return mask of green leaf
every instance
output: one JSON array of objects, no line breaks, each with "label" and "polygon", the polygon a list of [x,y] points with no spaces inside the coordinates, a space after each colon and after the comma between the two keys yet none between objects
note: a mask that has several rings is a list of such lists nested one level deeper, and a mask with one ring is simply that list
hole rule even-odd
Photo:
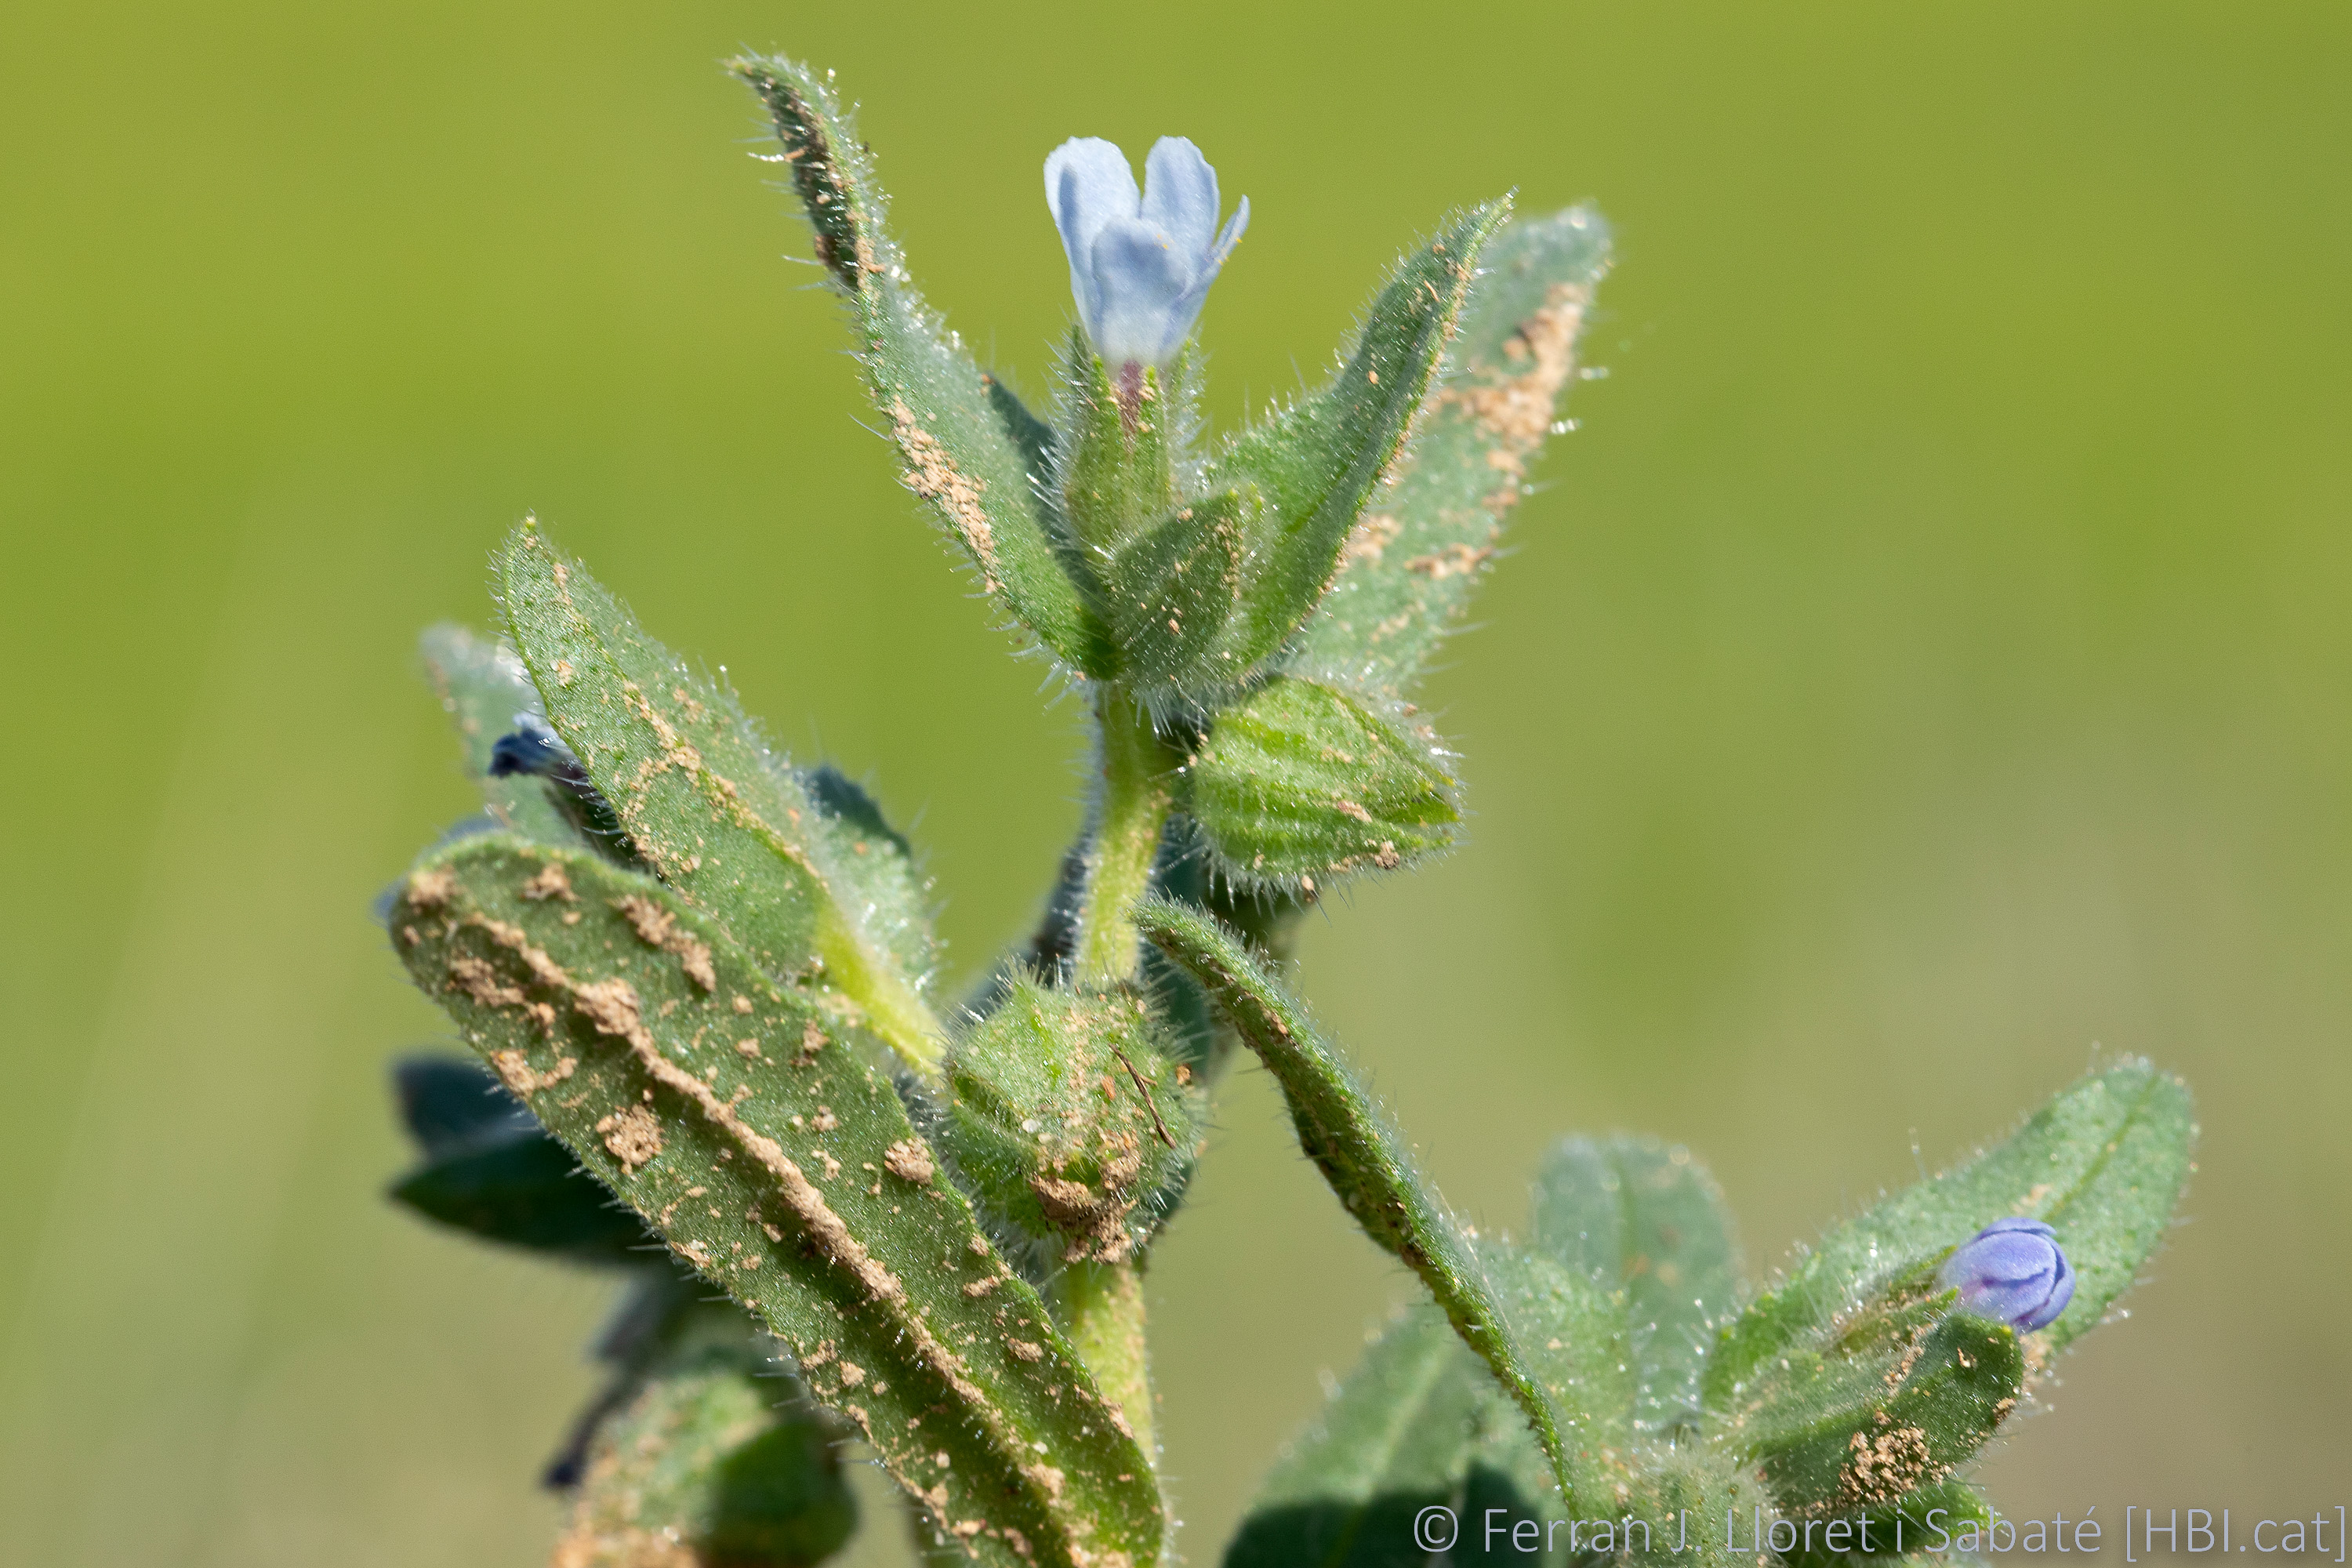
[{"label": "green leaf", "polygon": [[1255,483],[1267,506],[1249,542],[1239,607],[1228,627],[1177,684],[1189,688],[1230,684],[1282,645],[1308,616],[1329,584],[1340,550],[1377,485],[1395,462],[1457,322],[1486,242],[1509,215],[1507,199],[1477,206],[1442,224],[1435,239],[1404,258],[1368,310],[1353,349],[1330,384],[1242,434],[1208,466],[1207,492]]},{"label": "green leaf", "polygon": [[1576,342],[1610,257],[1608,227],[1595,212],[1581,207],[1512,223],[1486,246],[1444,374],[1390,487],[1370,503],[1346,540],[1336,580],[1299,639],[1289,668],[1328,675],[1392,700],[1402,698],[1444,634],[1457,620],[1493,552],[1502,519],[1525,491],[1527,477],[1552,427],[1573,370]]},{"label": "green leaf", "polygon": [[1926,1279],[1843,1322],[1834,1342],[1819,1349],[1795,1346],[1750,1374],[1738,1403],[1719,1410],[1719,1439],[1757,1468],[1782,1512],[1801,1518],[1903,1510],[1925,1489],[1943,1485],[1981,1448],[2021,1399],[2027,1363],[2017,1336],[2009,1327],[1947,1310],[1950,1296]]},{"label": "green leaf", "polygon": [[835,1553],[856,1531],[857,1510],[836,1451],[842,1434],[775,1364],[781,1348],[733,1309],[688,1306],[656,1331],[662,1342],[647,1348],[589,1439],[570,1520],[554,1561],[574,1568],[805,1568]]},{"label": "green leaf", "polygon": [[[1444,1507],[1461,1519],[1470,1518],[1475,1469],[1486,1472],[1475,1486],[1485,1502],[1529,1518],[1556,1504],[1538,1453],[1535,1477],[1513,1476],[1505,1451],[1534,1451],[1522,1417],[1437,1310],[1425,1305],[1408,1311],[1373,1344],[1315,1422],[1289,1445],[1265,1480],[1224,1558],[1224,1568],[1423,1568],[1432,1555],[1415,1538],[1414,1522],[1426,1508]],[[1478,1540],[1473,1528],[1464,1547]]]},{"label": "green leaf", "polygon": [[1790,1346],[1818,1342],[1839,1320],[1927,1269],[1993,1220],[2018,1215],[2050,1223],[2076,1273],[2076,1292],[2063,1315],[2037,1338],[2059,1349],[2095,1326],[2162,1241],[2190,1170],[2196,1128],[2186,1084],[2141,1060],[2129,1060],[2076,1081],[2000,1144],[1965,1163],[1903,1191],[1827,1234],[1777,1288],[1757,1299],[1725,1331],[1706,1374],[1709,1405],[1727,1408],[1744,1380]]},{"label": "green leaf", "polygon": [[394,1184],[392,1197],[427,1218],[491,1240],[576,1261],[608,1266],[642,1266],[656,1243],[636,1214],[617,1205],[605,1189],[584,1174],[572,1154],[534,1122],[527,1131],[481,1142],[436,1156]]},{"label": "green leaf", "polygon": [[504,605],[513,637],[545,700],[548,718],[614,810],[643,860],[687,903],[720,921],[773,978],[819,984],[845,1003],[919,1071],[937,1074],[945,1033],[924,998],[930,950],[927,926],[908,906],[903,851],[885,837],[870,802],[849,803],[837,784],[816,789],[769,751],[730,693],[704,679],[642,630],[625,606],[577,563],[559,556],[529,523],[513,534],[499,561]]},{"label": "green leaf", "polygon": [[1230,875],[1245,885],[1314,888],[1317,879],[1370,867],[1390,870],[1449,843],[1460,815],[1453,800],[1457,786],[1426,731],[1410,731],[1342,689],[1308,681],[1278,677],[1218,714],[1209,734],[1186,767],[1184,805]]},{"label": "green leaf", "polygon": [[1664,1433],[1696,1422],[1699,1411],[1700,1376],[1720,1317],[1729,1311],[1738,1282],[1738,1256],[1721,1193],[1706,1168],[1689,1151],[1652,1139],[1618,1136],[1599,1140],[1570,1137],[1555,1145],[1538,1171],[1528,1247],[1586,1277],[1601,1293],[1622,1300],[1623,1330],[1633,1350],[1638,1383],[1633,1417],[1642,1430]]},{"label": "green leaf", "polygon": [[[1434,1308],[1424,1306],[1407,1312],[1373,1344],[1318,1418],[1283,1450],[1227,1555],[1224,1568],[1421,1568],[1432,1562],[1547,1564],[1558,1568],[1600,1561],[1726,1560],[1725,1510],[1736,1510],[1744,1526],[1758,1492],[1744,1472],[1714,1447],[1686,1441],[1646,1449],[1626,1491],[1588,1500],[1588,1513],[1571,1516],[1522,1413]],[[1450,1509],[1459,1534],[1442,1560],[1416,1545],[1412,1526],[1423,1509]]]},{"label": "green leaf", "polygon": [[520,775],[495,779],[488,773],[496,741],[512,730],[518,714],[542,714],[539,694],[522,660],[511,650],[453,624],[431,626],[420,636],[420,653],[430,682],[459,733],[465,773],[481,789],[488,813],[500,826],[543,843],[575,845],[585,841],[551,795],[546,780]]},{"label": "green leaf", "polygon": [[393,1069],[394,1091],[404,1126],[427,1158],[446,1154],[479,1142],[500,1141],[520,1132],[539,1132],[538,1120],[497,1081],[497,1078],[472,1059],[436,1056],[414,1056],[396,1062]]},{"label": "green leaf", "polygon": [[1045,472],[1034,465],[1035,445],[1005,426],[1003,396],[914,288],[903,254],[885,226],[886,202],[866,148],[826,77],[788,58],[754,57],[731,61],[730,68],[753,89],[772,119],[790,175],[814,232],[816,253],[852,310],[868,389],[904,466],[902,479],[933,510],[969,557],[986,591],[1066,663],[1092,676],[1110,674],[1115,652],[1058,558]]},{"label": "green leaf", "polygon": [[1138,907],[1137,926],[1201,984],[1281,1087],[1302,1146],[1367,1235],[1418,1273],[1461,1337],[1484,1358],[1530,1422],[1572,1511],[1609,1507],[1624,1478],[1622,1414],[1633,1406],[1629,1358],[1608,1304],[1582,1279],[1543,1258],[1473,1239],[1427,1184],[1401,1135],[1294,1000],[1240,941],[1201,912],[1156,897]]},{"label": "green leaf", "polygon": [[857,1026],[798,988],[777,983],[728,931],[666,888],[578,852],[479,837],[428,858],[409,876],[390,921],[396,945],[422,989],[446,1005],[470,1044],[585,1167],[659,1231],[677,1254],[751,1310],[792,1350],[814,1395],[854,1423],[938,1531],[990,1563],[1155,1563],[1162,1530],[1150,1466],[1026,1284],[1005,1267],[864,1049]]}]

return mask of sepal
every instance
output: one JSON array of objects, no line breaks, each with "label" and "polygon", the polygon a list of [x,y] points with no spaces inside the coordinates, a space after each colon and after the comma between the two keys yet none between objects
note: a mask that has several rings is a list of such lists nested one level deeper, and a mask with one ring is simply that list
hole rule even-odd
[{"label": "sepal", "polygon": [[1176,690],[1205,684],[1213,676],[1221,640],[1240,603],[1243,572],[1252,542],[1265,528],[1265,502],[1254,486],[1222,490],[1178,508],[1113,549],[1102,570],[1104,600],[1120,652],[1121,677],[1145,690]]}]

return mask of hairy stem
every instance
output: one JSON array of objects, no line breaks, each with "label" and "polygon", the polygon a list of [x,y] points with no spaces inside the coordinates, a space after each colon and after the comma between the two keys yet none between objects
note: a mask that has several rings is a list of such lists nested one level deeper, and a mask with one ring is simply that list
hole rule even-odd
[{"label": "hairy stem", "polygon": [[1070,1265],[1051,1288],[1049,1300],[1070,1342],[1091,1372],[1104,1394],[1119,1406],[1137,1443],[1149,1457],[1157,1452],[1141,1274],[1131,1261],[1113,1264],[1080,1263]]},{"label": "hairy stem", "polygon": [[1134,979],[1140,968],[1139,934],[1133,919],[1134,906],[1149,891],[1153,863],[1174,798],[1169,777],[1175,761],[1157,736],[1146,708],[1116,688],[1105,688],[1097,700],[1102,777],[1094,834],[1088,852],[1077,947],[1077,977],[1083,982],[1100,984]]}]

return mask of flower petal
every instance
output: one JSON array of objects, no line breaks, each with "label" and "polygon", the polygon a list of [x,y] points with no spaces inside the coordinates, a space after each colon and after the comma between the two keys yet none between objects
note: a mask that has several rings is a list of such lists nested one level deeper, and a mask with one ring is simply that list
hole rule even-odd
[{"label": "flower petal", "polygon": [[1182,137],[1163,137],[1155,143],[1148,157],[1140,215],[1143,221],[1160,227],[1183,258],[1188,275],[1198,270],[1210,251],[1220,209],[1216,174],[1194,143]]},{"label": "flower petal", "polygon": [[1118,220],[1134,221],[1142,204],[1132,171],[1123,153],[1114,143],[1100,138],[1072,138],[1048,156],[1044,168],[1046,198],[1071,267],[1073,293],[1091,333],[1101,305],[1092,291],[1091,261],[1097,238],[1106,224]]},{"label": "flower petal", "polygon": [[1235,212],[1218,236],[1209,255],[1206,270],[1213,275],[1239,242],[1247,227],[1250,213],[1248,198],[1244,196],[1240,199]]},{"label": "flower petal", "polygon": [[1248,198],[1243,197],[1234,215],[1206,256],[1190,283],[1171,309],[1170,331],[1165,353],[1171,354],[1192,331],[1204,305],[1206,293],[1246,227],[1249,213]]},{"label": "flower petal", "polygon": [[1097,352],[1108,364],[1161,363],[1190,328],[1190,316],[1177,323],[1171,314],[1192,279],[1190,269],[1155,226],[1133,218],[1105,224],[1096,237],[1091,258],[1091,285],[1098,307],[1087,324]]}]

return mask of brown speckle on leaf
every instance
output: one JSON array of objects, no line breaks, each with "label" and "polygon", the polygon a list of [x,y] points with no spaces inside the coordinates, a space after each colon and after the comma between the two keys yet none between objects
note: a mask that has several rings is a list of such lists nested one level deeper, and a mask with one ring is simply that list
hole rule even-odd
[{"label": "brown speckle on leaf", "polygon": [[527,900],[539,901],[553,899],[570,901],[575,898],[564,864],[551,860],[537,874],[526,881],[520,889],[520,896]]},{"label": "brown speckle on leaf", "polygon": [[1402,525],[1395,516],[1377,513],[1368,513],[1361,517],[1349,535],[1340,555],[1339,563],[1343,570],[1360,561],[1376,563],[1381,560],[1386,547],[1397,538]]},{"label": "brown speckle on leaf", "polygon": [[960,470],[943,445],[917,418],[902,399],[893,399],[889,410],[894,436],[909,467],[900,477],[918,495],[940,507],[962,537],[982,572],[984,588],[992,593],[999,589],[998,566],[992,526],[980,500],[982,485]]},{"label": "brown speckle on leaf", "polygon": [[509,1048],[494,1052],[491,1057],[492,1065],[506,1086],[520,1097],[524,1098],[568,1079],[577,1068],[577,1058],[569,1056],[560,1057],[552,1069],[543,1074],[533,1071],[522,1051]]},{"label": "brown speckle on leaf", "polygon": [[1457,575],[1469,575],[1495,553],[1491,546],[1475,546],[1457,541],[1432,553],[1413,558],[1406,563],[1407,570],[1428,577],[1433,582]]},{"label": "brown speckle on leaf", "polygon": [[678,926],[675,914],[646,897],[633,894],[617,901],[614,905],[646,943],[678,957],[685,973],[706,992],[714,992],[717,984],[712,955],[709,945]]},{"label": "brown speckle on leaf", "polygon": [[616,977],[576,986],[573,993],[574,1005],[602,1034],[631,1037],[642,1031],[642,1016],[637,994],[626,980]]},{"label": "brown speckle on leaf", "polygon": [[664,1143],[659,1121],[641,1104],[632,1104],[598,1121],[594,1129],[603,1138],[605,1147],[623,1165],[625,1173],[631,1174],[660,1153]]},{"label": "brown speckle on leaf", "polygon": [[893,1143],[886,1152],[883,1163],[886,1169],[901,1179],[918,1184],[929,1184],[935,1174],[935,1165],[928,1147],[919,1139],[910,1138]]},{"label": "brown speckle on leaf", "polygon": [[[1496,444],[1489,451],[1488,463],[1515,479],[1524,477],[1527,463],[1549,433],[1559,393],[1573,367],[1573,350],[1588,298],[1585,288],[1559,283],[1549,289],[1545,301],[1503,345],[1504,367],[1478,366],[1437,395],[1437,405],[1456,406],[1476,421]],[[1507,488],[1490,500],[1507,503],[1514,491]]]},{"label": "brown speckle on leaf", "polygon": [[454,872],[445,866],[417,870],[412,873],[407,882],[407,899],[411,905],[419,909],[433,909],[444,906],[455,896],[457,881]]}]

